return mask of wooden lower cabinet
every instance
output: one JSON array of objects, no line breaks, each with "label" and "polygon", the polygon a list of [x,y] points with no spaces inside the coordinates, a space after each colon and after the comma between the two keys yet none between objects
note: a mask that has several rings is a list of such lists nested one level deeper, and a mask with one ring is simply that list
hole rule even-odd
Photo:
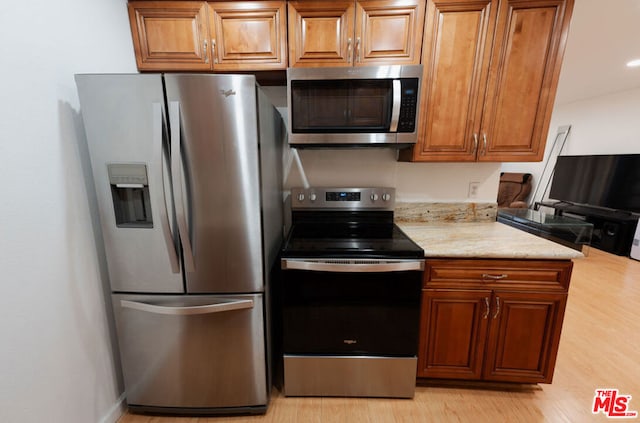
[{"label": "wooden lower cabinet", "polygon": [[483,375],[485,380],[531,383],[550,383],[552,379],[566,303],[567,294],[555,293],[534,293],[495,291],[493,297],[494,307],[488,337]]},{"label": "wooden lower cabinet", "polygon": [[482,378],[482,367],[487,331],[486,305],[491,295],[491,291],[424,290],[422,297],[420,352],[418,362],[418,377],[426,377],[476,380]]},{"label": "wooden lower cabinet", "polygon": [[418,370],[418,377],[527,383],[551,383],[560,337],[572,265],[571,261],[463,260],[439,260],[427,262],[422,300]]}]

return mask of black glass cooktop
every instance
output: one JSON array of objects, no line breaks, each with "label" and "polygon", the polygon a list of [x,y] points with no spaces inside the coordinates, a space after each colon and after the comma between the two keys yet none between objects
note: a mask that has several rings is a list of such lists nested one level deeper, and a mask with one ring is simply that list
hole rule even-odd
[{"label": "black glass cooktop", "polygon": [[316,258],[320,257],[335,258],[347,257],[354,258],[424,258],[424,251],[401,231],[396,225],[390,222],[347,222],[333,221],[311,222],[310,221],[294,223],[283,249],[283,258]]}]

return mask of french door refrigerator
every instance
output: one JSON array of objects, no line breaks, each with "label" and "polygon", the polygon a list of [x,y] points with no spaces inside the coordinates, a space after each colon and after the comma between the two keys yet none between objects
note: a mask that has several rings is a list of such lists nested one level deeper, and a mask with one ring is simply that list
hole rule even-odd
[{"label": "french door refrigerator", "polygon": [[184,414],[259,413],[266,411],[269,392],[267,287],[282,238],[281,148],[284,134],[280,116],[251,75],[169,74],[91,75],[83,74],[76,77],[102,227],[127,399],[131,411]]}]

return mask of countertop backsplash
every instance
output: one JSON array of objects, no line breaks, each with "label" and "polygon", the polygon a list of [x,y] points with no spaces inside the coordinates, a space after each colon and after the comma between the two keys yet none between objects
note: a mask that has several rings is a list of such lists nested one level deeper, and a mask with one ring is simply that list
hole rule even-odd
[{"label": "countertop backsplash", "polygon": [[395,202],[394,220],[399,223],[446,223],[465,222],[470,223],[495,222],[497,214],[497,203],[493,202],[484,202],[480,203],[470,202]]}]

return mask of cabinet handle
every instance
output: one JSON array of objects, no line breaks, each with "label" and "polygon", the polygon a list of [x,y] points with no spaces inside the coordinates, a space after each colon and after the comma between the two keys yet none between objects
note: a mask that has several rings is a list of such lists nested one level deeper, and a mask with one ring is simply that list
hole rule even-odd
[{"label": "cabinet handle", "polygon": [[489,297],[485,297],[484,299],[485,305],[485,312],[482,317],[483,319],[487,319],[490,311],[490,304]]},{"label": "cabinet handle", "polygon": [[483,138],[483,148],[481,152],[481,155],[485,155],[487,150],[487,138],[486,133],[484,133],[482,134]]},{"label": "cabinet handle", "polygon": [[475,156],[478,150],[479,143],[478,139],[478,135],[479,134],[475,133],[473,135],[474,140],[474,144],[473,155]]},{"label": "cabinet handle", "polygon": [[495,319],[499,316],[500,312],[500,299],[497,295],[496,297],[496,309],[494,315],[493,314],[493,319]]},{"label": "cabinet handle", "polygon": [[347,59],[348,63],[351,63],[352,61],[352,39],[350,38],[348,38],[347,44],[347,48],[348,54]]},{"label": "cabinet handle", "polygon": [[203,42],[203,54],[205,58],[205,63],[208,64],[209,62],[209,58],[207,52],[207,42],[206,38]]},{"label": "cabinet handle", "polygon": [[358,37],[356,39],[356,47],[355,45],[356,53],[356,62],[361,62],[361,39],[362,38]]},{"label": "cabinet handle", "polygon": [[212,38],[211,43],[212,56],[214,60],[214,64],[217,64],[218,62],[218,61],[215,50],[216,46],[216,40]]},{"label": "cabinet handle", "polygon": [[487,274],[482,274],[482,279],[499,280],[508,278],[508,275],[506,274],[497,275]]}]

